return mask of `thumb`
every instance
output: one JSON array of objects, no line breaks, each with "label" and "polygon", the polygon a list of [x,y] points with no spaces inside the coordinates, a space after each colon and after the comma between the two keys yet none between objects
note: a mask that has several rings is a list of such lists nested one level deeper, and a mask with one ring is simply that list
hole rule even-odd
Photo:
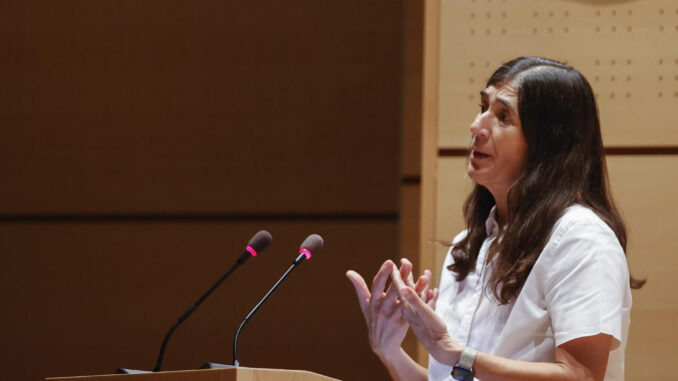
[{"label": "thumb", "polygon": [[367,308],[367,306],[371,297],[371,295],[366,283],[362,276],[353,270],[346,271],[347,278],[351,281],[355,290],[362,311],[365,315]]}]

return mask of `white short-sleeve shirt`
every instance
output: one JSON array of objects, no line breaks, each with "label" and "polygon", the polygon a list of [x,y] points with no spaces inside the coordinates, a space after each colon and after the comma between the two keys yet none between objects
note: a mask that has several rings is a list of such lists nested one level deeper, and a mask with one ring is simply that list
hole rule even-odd
[{"label": "white short-sleeve shirt", "polygon": [[[446,268],[454,261],[448,252],[443,268],[436,311],[446,323],[451,337],[458,343],[480,351],[516,360],[539,362],[553,362],[555,347],[574,339],[603,333],[614,337],[605,376],[606,381],[624,381],[624,355],[630,321],[631,297],[628,268],[624,252],[613,231],[594,212],[580,205],[572,205],[554,225],[549,239],[534,266],[517,298],[507,305],[500,305],[489,290],[484,287],[492,268],[492,262],[486,263],[489,246],[497,236],[498,229],[493,210],[486,223],[488,237],[481,247],[475,269],[461,282],[456,281],[452,272]],[[452,380],[450,373],[454,364],[441,364],[430,356],[429,363],[429,381]],[[466,233],[460,233],[453,242],[458,242]]]}]

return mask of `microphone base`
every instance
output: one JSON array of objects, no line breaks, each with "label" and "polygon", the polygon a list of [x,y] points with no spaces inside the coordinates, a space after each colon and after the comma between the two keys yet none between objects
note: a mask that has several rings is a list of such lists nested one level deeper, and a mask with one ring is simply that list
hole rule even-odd
[{"label": "microphone base", "polygon": [[236,366],[232,365],[228,365],[210,362],[206,362],[199,368],[202,369],[217,369],[232,368],[236,368]]},{"label": "microphone base", "polygon": [[153,373],[149,371],[131,369],[123,368],[118,368],[117,370],[116,368],[115,374],[134,374]]}]

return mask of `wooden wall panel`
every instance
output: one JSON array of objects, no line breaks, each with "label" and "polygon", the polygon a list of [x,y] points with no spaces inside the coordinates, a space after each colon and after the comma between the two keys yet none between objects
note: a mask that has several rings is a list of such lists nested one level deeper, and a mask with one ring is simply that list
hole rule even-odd
[{"label": "wooden wall panel", "polygon": [[58,3],[34,0],[23,2],[4,2],[0,5],[2,89],[0,93],[0,172],[5,180],[0,191],[0,214],[90,213],[279,213],[394,212],[397,208],[398,171],[402,43],[402,8],[389,2],[358,3],[276,2],[228,2],[175,0],[155,3],[74,0]]},{"label": "wooden wall panel", "polygon": [[403,3],[387,1],[364,2],[171,0],[162,2],[62,0],[0,2],[0,141],[2,186],[0,190],[0,297],[4,304],[0,379],[22,380],[109,372],[119,366],[151,369],[165,330],[232,263],[253,231],[266,226],[274,235],[274,247],[232,277],[224,287],[241,282],[237,293],[221,289],[175,334],[166,355],[166,369],[196,368],[205,360],[229,361],[232,336],[242,316],[283,271],[306,234],[315,231],[324,235],[328,245],[319,258],[299,269],[242,334],[241,361],[244,365],[306,369],[351,380],[357,368],[368,379],[384,379],[387,374],[369,350],[363,319],[344,271],[351,267],[370,277],[385,258],[398,258],[403,44]]},{"label": "wooden wall panel", "polygon": [[[668,359],[678,356],[678,336],[668,329],[672,320],[678,316],[678,301],[671,284],[678,261],[672,253],[678,252],[677,244],[670,238],[678,210],[670,201],[674,195],[674,190],[677,185],[674,174],[678,172],[678,160],[673,156],[608,156],[608,166],[614,196],[628,225],[629,237],[628,255],[630,269],[636,277],[647,278],[648,282],[642,290],[633,291],[634,303],[629,343],[627,350],[627,380],[669,380],[673,378]],[[460,157],[447,157],[439,159],[439,185],[437,202],[441,218],[437,225],[437,240],[448,240],[464,228],[461,206],[470,189],[470,180],[464,176],[467,160]],[[446,247],[438,245],[436,249],[436,275],[440,273]]]},{"label": "wooden wall panel", "polygon": [[649,281],[645,287],[634,294],[634,308],[641,310],[672,310],[678,314],[678,297],[668,286],[675,276],[674,269],[678,268],[678,258],[671,253],[678,252],[678,243],[666,237],[671,237],[678,208],[670,200],[674,197],[677,184],[675,175],[678,171],[678,158],[674,156],[615,156],[608,159],[611,180],[614,194],[627,221],[629,233],[629,241],[628,250],[631,269],[640,277],[647,277]]},{"label": "wooden wall panel", "polygon": [[[413,262],[415,272],[420,274],[419,251],[420,241],[421,185],[422,143],[422,65],[424,13],[424,2],[417,0],[405,0],[404,5],[404,38],[403,55],[404,61],[402,82],[403,90],[401,149],[400,161],[401,165],[400,208],[400,254]],[[410,330],[403,344],[405,351],[415,357],[418,353],[418,341]]]},{"label": "wooden wall panel", "polygon": [[676,309],[668,310],[646,310],[633,308],[631,315],[631,327],[626,355],[626,381],[671,381],[675,379],[675,371],[672,365],[676,358],[676,345],[678,341],[678,331],[674,329],[677,313]]},{"label": "wooden wall panel", "polygon": [[[453,238],[465,228],[463,213],[463,204],[466,198],[472,189],[472,182],[466,173],[468,162],[466,158],[462,157],[450,157],[438,159],[438,186],[437,199],[438,211],[440,218],[436,226],[436,232],[435,241],[442,242],[451,243]],[[436,269],[432,269],[437,280],[438,280],[442,270],[442,266],[446,253],[449,248],[446,244],[436,243]]]},{"label": "wooden wall panel", "polygon": [[678,356],[678,337],[670,327],[678,315],[678,299],[671,284],[678,264],[678,258],[674,255],[678,250],[678,243],[669,238],[673,235],[678,207],[672,202],[677,184],[678,160],[675,156],[615,156],[607,158],[614,195],[628,224],[629,236],[628,254],[630,269],[635,276],[648,279],[647,284],[640,290],[633,292],[633,308],[631,329],[627,357],[627,380],[668,380],[673,378],[673,371],[669,360]]},{"label": "wooden wall panel", "polygon": [[175,320],[234,263],[252,233],[266,227],[273,235],[273,244],[258,257],[252,258],[238,270],[176,331],[167,348],[164,370],[196,369],[205,361],[232,362],[232,338],[241,320],[291,264],[303,239],[313,231],[325,237],[325,248],[295,270],[245,328],[240,337],[239,357],[242,366],[309,370],[346,380],[354,379],[357,371],[371,379],[384,379],[386,375],[378,360],[370,351],[364,321],[351,285],[344,275],[349,267],[370,276],[386,258],[397,259],[397,221],[260,221],[245,222],[168,223],[121,223],[1,224],[0,232],[0,298],[3,302],[0,378],[6,380],[37,380],[45,377],[110,373],[120,366],[139,369],[152,369],[163,337]]},{"label": "wooden wall panel", "polygon": [[469,138],[468,128],[478,110],[479,93],[494,69],[504,62],[521,55],[538,55],[565,61],[577,68],[587,77],[598,96],[601,119],[607,145],[678,145],[678,137],[673,131],[673,118],[670,111],[678,105],[678,22],[678,6],[671,0],[620,1],[534,1],[510,0],[491,2],[468,0],[442,0],[441,4],[440,53],[440,123],[439,144],[443,147],[465,147]]},{"label": "wooden wall panel", "polygon": [[401,231],[400,235],[401,241],[401,252],[402,256],[411,260],[416,260],[418,256],[419,234],[418,228],[420,209],[419,203],[420,199],[420,186],[416,185],[406,185],[402,187],[402,209],[400,217]]},{"label": "wooden wall panel", "polygon": [[[400,245],[399,249],[400,257],[408,259],[413,262],[415,274],[419,274],[424,270],[420,268],[419,259],[420,231],[419,233],[420,213],[420,188],[419,184],[404,184],[401,188],[401,207],[399,223],[399,231]],[[419,341],[410,329],[403,343],[403,349],[412,356],[416,357],[419,350]],[[370,278],[377,272],[376,268],[369,273]]]},{"label": "wooden wall panel", "polygon": [[405,176],[419,176],[421,172],[421,150],[422,138],[421,129],[422,107],[422,65],[424,9],[423,2],[418,0],[408,0],[403,2],[405,7],[405,25],[404,44],[403,91],[402,130],[401,173]]},{"label": "wooden wall panel", "polygon": [[[424,29],[438,32],[424,35],[425,46],[439,47],[424,50],[424,78],[435,78],[436,85],[429,85],[424,94],[424,127],[434,124],[430,129],[422,128],[422,141],[437,141],[435,152],[425,152],[430,146],[424,146],[422,185],[434,188],[422,191],[421,244],[420,261],[440,270],[445,249],[431,243],[438,239],[449,239],[462,228],[461,206],[469,189],[453,173],[463,173],[470,124],[478,111],[478,95],[492,71],[501,63],[521,55],[540,55],[565,61],[584,72],[597,95],[605,144],[613,154],[608,156],[613,192],[629,224],[629,264],[635,276],[650,278],[643,290],[634,291],[634,306],[627,358],[627,380],[669,380],[674,373],[669,367],[678,339],[668,327],[678,314],[669,281],[676,264],[672,256],[677,247],[668,239],[676,209],[670,205],[676,168],[676,148],[678,141],[670,112],[678,103],[678,51],[674,42],[678,36],[678,8],[669,0],[625,1],[521,1],[431,0],[426,3],[429,9],[440,8],[439,17],[427,19]],[[425,351],[420,347],[419,362],[426,364]],[[651,156],[623,156],[633,152]]]}]

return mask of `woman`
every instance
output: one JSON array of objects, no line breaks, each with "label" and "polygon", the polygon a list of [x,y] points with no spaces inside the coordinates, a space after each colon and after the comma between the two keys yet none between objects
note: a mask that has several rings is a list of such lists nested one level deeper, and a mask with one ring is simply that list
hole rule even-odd
[{"label": "woman", "polygon": [[[467,172],[476,185],[464,206],[467,229],[456,237],[445,261],[439,289],[429,289],[430,275],[428,270],[414,282],[411,263],[404,259],[399,270],[390,260],[384,263],[375,277],[370,291],[361,276],[353,271],[346,272],[355,289],[368,326],[371,347],[395,380],[526,380],[623,380],[624,352],[628,332],[631,303],[630,285],[640,287],[643,283],[630,279],[625,256],[626,235],[624,224],[609,195],[601,135],[594,95],[588,82],[578,71],[562,63],[537,57],[521,57],[503,65],[493,73],[481,95],[480,112],[470,126],[472,141]],[[430,354],[429,370],[422,368],[402,350],[401,343],[409,326]],[[393,283],[384,293],[389,276]]]}]

